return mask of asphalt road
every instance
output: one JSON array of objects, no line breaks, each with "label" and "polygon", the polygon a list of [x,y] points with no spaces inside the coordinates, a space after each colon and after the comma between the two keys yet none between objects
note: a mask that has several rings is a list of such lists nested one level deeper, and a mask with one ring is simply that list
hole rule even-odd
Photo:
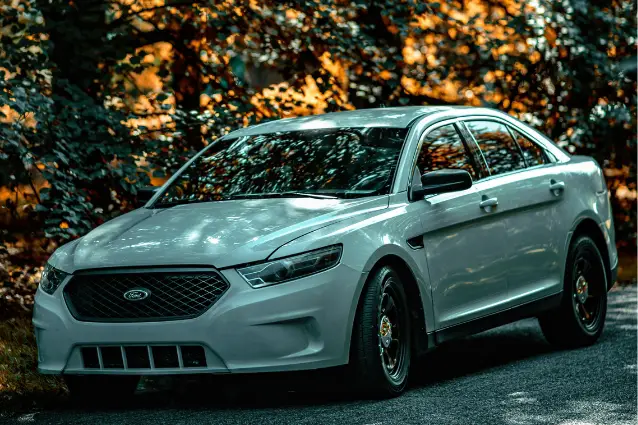
[{"label": "asphalt road", "polygon": [[306,377],[303,385],[291,383],[282,390],[274,390],[274,382],[251,382],[247,391],[219,394],[214,383],[200,381],[177,384],[161,389],[141,391],[129,405],[100,410],[86,409],[66,403],[53,410],[24,413],[7,420],[27,424],[159,424],[339,424],[378,425],[401,424],[512,424],[613,425],[637,423],[637,299],[636,286],[613,289],[610,295],[606,329],[600,341],[592,347],[570,351],[554,351],[544,340],[535,320],[526,320],[452,343],[428,355],[421,364],[423,370],[412,380],[411,388],[401,397],[390,400],[358,400],[339,390],[344,385],[335,385],[337,391],[322,389],[311,391],[306,389],[329,385],[331,377],[327,375]]}]

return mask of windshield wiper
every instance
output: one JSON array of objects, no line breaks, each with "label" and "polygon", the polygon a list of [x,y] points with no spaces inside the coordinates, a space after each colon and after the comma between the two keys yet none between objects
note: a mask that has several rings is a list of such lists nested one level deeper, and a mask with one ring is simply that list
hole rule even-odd
[{"label": "windshield wiper", "polygon": [[261,193],[251,193],[230,195],[227,199],[255,199],[278,198],[301,197],[319,199],[339,199],[339,197],[332,195],[316,193],[298,192],[290,191],[292,192],[283,192]]},{"label": "windshield wiper", "polygon": [[179,205],[189,204],[196,203],[208,202],[209,201],[201,200],[185,199],[181,199],[179,200],[163,202],[157,202],[151,207],[154,208],[167,208]]},{"label": "windshield wiper", "polygon": [[219,199],[207,199],[203,200],[195,199],[180,199],[172,201],[160,202],[155,203],[151,208],[169,208],[174,206],[195,203],[222,201],[228,200],[249,199],[285,198],[296,198],[331,199],[352,198],[371,195],[370,191],[339,191],[327,193],[325,192],[321,193],[305,192],[291,191],[287,192],[252,193],[235,194],[223,197]]},{"label": "windshield wiper", "polygon": [[291,195],[296,196],[313,198],[320,199],[336,199],[340,198],[338,196],[320,193],[295,192],[284,192],[283,195],[286,196]]}]

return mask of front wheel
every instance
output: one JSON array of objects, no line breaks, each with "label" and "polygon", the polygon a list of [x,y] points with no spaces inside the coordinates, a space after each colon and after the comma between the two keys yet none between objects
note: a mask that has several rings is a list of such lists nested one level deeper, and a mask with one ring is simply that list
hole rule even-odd
[{"label": "front wheel", "polygon": [[601,254],[592,239],[587,236],[580,236],[571,244],[566,267],[562,304],[555,310],[549,312],[538,318],[541,328],[547,340],[554,345],[566,348],[573,348],[590,345],[597,341],[603,330],[607,306],[607,283],[604,263]]},{"label": "front wheel", "polygon": [[393,397],[403,392],[407,385],[410,364],[411,344],[410,321],[406,296],[399,276],[390,266],[384,266],[375,272],[364,289],[359,305],[354,325],[350,361],[354,373],[357,386],[363,391],[372,395],[383,397]]}]

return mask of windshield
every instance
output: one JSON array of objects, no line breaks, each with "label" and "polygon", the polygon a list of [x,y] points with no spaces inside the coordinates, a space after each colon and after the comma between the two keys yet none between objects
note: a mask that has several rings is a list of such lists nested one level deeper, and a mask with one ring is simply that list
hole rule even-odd
[{"label": "windshield", "polygon": [[335,128],[283,132],[223,139],[213,144],[173,181],[154,205],[159,207],[182,203],[215,201],[231,199],[292,196],[337,197],[341,198],[376,195],[388,193],[407,130],[403,128]]}]

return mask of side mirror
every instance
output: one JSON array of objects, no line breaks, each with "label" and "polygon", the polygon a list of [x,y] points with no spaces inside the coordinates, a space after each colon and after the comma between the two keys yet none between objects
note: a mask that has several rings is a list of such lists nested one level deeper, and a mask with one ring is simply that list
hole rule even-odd
[{"label": "side mirror", "polygon": [[148,186],[138,189],[137,192],[136,203],[137,207],[141,207],[145,205],[155,194],[161,187],[152,186]]},{"label": "side mirror", "polygon": [[426,173],[421,176],[421,187],[414,188],[412,191],[412,199],[420,199],[427,195],[459,191],[469,189],[472,185],[472,177],[466,170],[456,169],[444,169]]}]

